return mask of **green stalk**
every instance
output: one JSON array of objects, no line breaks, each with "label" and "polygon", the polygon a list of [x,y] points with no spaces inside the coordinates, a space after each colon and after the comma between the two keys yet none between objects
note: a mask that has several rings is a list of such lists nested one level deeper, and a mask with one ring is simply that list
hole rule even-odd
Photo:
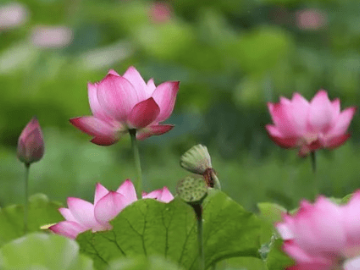
[{"label": "green stalk", "polygon": [[[221,189],[221,185],[219,180],[217,176],[214,172],[213,170],[211,177],[212,175],[212,177],[214,181],[214,189],[222,190]],[[215,263],[211,265],[211,270],[216,270],[216,263]]]},{"label": "green stalk", "polygon": [[195,205],[193,205],[194,210],[195,210],[197,222],[198,241],[199,257],[199,270],[205,270],[205,260],[203,242],[203,227],[202,210],[202,206],[199,204]]},{"label": "green stalk", "polygon": [[318,193],[318,185],[316,177],[316,155],[315,151],[311,151],[313,152],[310,152],[310,156],[312,169],[313,173],[313,184],[314,200],[315,200]]},{"label": "green stalk", "polygon": [[25,194],[24,211],[24,234],[26,234],[28,230],[28,211],[29,193],[28,189],[29,183],[28,185],[30,164],[28,163],[26,163],[25,166]]},{"label": "green stalk", "polygon": [[311,151],[310,153],[311,161],[312,170],[315,175],[316,172],[316,155],[315,151]]},{"label": "green stalk", "polygon": [[129,130],[133,152],[135,165],[136,170],[137,174],[137,178],[135,182],[135,187],[138,199],[141,199],[142,197],[142,174],[140,158],[137,140],[136,137],[136,130],[134,129],[130,130]]}]

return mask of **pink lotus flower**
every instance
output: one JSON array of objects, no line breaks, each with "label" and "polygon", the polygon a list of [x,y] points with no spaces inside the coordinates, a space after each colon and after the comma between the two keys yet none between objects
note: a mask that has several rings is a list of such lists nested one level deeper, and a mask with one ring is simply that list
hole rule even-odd
[{"label": "pink lotus flower", "polygon": [[[115,191],[109,191],[99,183],[96,186],[94,200],[93,204],[78,198],[71,197],[67,199],[68,208],[59,208],[60,212],[67,221],[62,221],[48,228],[55,233],[74,239],[81,233],[88,230],[92,230],[94,232],[113,229],[109,222],[114,218],[127,206],[137,200],[135,188],[130,180],[125,180],[121,186]],[[167,203],[171,201],[174,197],[166,187],[143,195],[143,199],[150,198]]]},{"label": "pink lotus flower", "polygon": [[321,196],[316,201],[313,205],[306,201],[302,201],[298,212],[294,215],[284,215],[283,222],[276,224],[277,229],[284,241],[283,250],[296,261],[296,265],[287,269],[296,270],[331,270],[335,269],[356,270],[360,269],[360,189],[353,194],[350,201],[345,205],[338,205]]},{"label": "pink lotus flower", "polygon": [[60,48],[65,47],[71,43],[73,39],[73,31],[69,28],[65,26],[37,26],[32,29],[31,42],[36,46],[42,48]]},{"label": "pink lotus flower", "polygon": [[18,3],[14,2],[12,3],[8,3],[4,5],[0,5],[0,32],[5,29],[13,28],[21,25],[25,23],[28,18],[28,13],[29,13],[27,8],[25,5]]},{"label": "pink lotus flower", "polygon": [[156,23],[162,23],[166,22],[170,20],[172,15],[172,9],[170,5],[164,2],[154,2],[151,6],[149,12],[149,16],[152,21]]},{"label": "pink lotus flower", "polygon": [[90,141],[99,145],[110,145],[116,143],[120,137],[131,130],[136,130],[137,139],[142,140],[151,136],[164,134],[172,129],[174,125],[163,125],[159,123],[167,119],[171,114],[173,110],[179,86],[179,82],[164,82],[156,87],[152,78],[146,84],[138,71],[133,67],[129,67],[122,77],[114,71],[110,70],[107,76],[100,82],[94,84],[88,83],[88,91],[89,101],[93,116],[87,116],[70,119],[72,124],[84,132],[95,137]]},{"label": "pink lotus flower", "polygon": [[279,103],[267,103],[274,125],[266,125],[266,129],[270,137],[275,143],[284,148],[290,148],[299,147],[299,156],[305,156],[310,152],[318,149],[325,148],[333,149],[343,144],[350,136],[347,132],[347,130],[356,110],[356,107],[350,107],[340,112],[340,100],[336,99],[330,102],[326,90],[320,90],[313,98],[310,103],[299,94],[295,93],[290,101],[282,96]]},{"label": "pink lotus flower", "polygon": [[19,160],[27,165],[40,160],[44,153],[44,146],[43,135],[38,121],[34,116],[23,130],[18,140],[17,152],[17,156]]},{"label": "pink lotus flower", "polygon": [[315,30],[319,29],[323,27],[327,24],[327,17],[325,13],[319,10],[313,9],[305,9],[296,12],[296,23],[299,28],[305,30]]}]

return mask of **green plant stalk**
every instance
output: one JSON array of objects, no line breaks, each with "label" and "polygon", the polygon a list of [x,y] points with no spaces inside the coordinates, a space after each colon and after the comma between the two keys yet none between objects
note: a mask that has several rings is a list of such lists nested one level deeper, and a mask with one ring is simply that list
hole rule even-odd
[{"label": "green plant stalk", "polygon": [[199,259],[199,270],[205,270],[205,258],[204,254],[203,235],[203,229],[202,208],[201,204],[197,204],[192,206],[195,212],[197,221],[197,227],[198,239]]},{"label": "green plant stalk", "polygon": [[135,182],[135,187],[138,199],[141,199],[142,197],[142,174],[140,158],[137,140],[136,137],[136,131],[134,128],[133,130],[129,130],[133,152],[134,158],[135,167],[137,174],[137,178]]},{"label": "green plant stalk", "polygon": [[30,165],[31,164],[27,163],[25,165],[25,194],[24,211],[24,234],[26,234],[28,230],[28,210],[29,194],[28,185],[29,187],[28,181],[29,183],[29,175]]},{"label": "green plant stalk", "polygon": [[[217,176],[213,171],[212,174],[213,175],[211,175],[214,181],[214,189],[222,190],[221,189],[221,185],[219,180]],[[212,264],[211,268],[212,270],[216,270],[216,263]]]},{"label": "green plant stalk", "polygon": [[316,172],[316,155],[315,151],[311,151],[310,154],[311,162],[312,170],[315,175]]},{"label": "green plant stalk", "polygon": [[315,151],[311,151],[313,152],[310,152],[310,157],[311,163],[313,174],[313,184],[314,200],[315,200],[318,193],[318,185],[316,177],[316,155]]}]

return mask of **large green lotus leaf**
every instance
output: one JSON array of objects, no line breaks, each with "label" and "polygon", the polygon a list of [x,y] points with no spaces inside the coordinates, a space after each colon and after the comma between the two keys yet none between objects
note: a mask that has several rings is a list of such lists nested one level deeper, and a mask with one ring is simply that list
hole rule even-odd
[{"label": "large green lotus leaf", "polygon": [[293,265],[294,264],[293,260],[284,253],[281,249],[282,243],[283,245],[283,240],[281,239],[277,239],[271,244],[270,249],[270,251],[267,256],[266,261],[266,265],[267,263],[268,270],[282,270],[289,266]]},{"label": "large green lotus leaf", "polygon": [[258,203],[257,205],[261,215],[261,217],[273,224],[273,223],[280,222],[282,219],[282,215],[286,213],[287,211],[285,208],[277,204],[273,203],[264,202],[262,203]]},{"label": "large green lotus leaf", "polygon": [[181,268],[177,265],[164,259],[164,258],[157,256],[152,256],[148,257],[143,257],[127,258],[117,259],[113,261],[111,261],[107,270],[181,270],[184,268]]},{"label": "large green lotus leaf", "polygon": [[[216,266],[216,270],[268,270],[266,266],[264,261],[261,259],[253,257],[233,257],[235,258],[230,258],[217,263]],[[212,270],[212,267],[207,270]]]},{"label": "large green lotus leaf", "polygon": [[272,236],[275,231],[274,225],[276,222],[280,222],[282,219],[282,215],[287,212],[287,210],[281,206],[277,204],[273,203],[264,202],[262,203],[258,203],[257,206],[259,210],[259,216],[263,221],[264,219],[264,225],[262,228],[261,241],[264,245],[262,246],[261,253],[263,254],[268,252],[269,248],[270,241]]},{"label": "large green lotus leaf", "polygon": [[79,246],[75,241],[58,235],[43,233],[32,233],[20,238],[12,241],[4,245],[0,250],[0,269],[5,270],[40,270],[44,269],[59,270],[93,270],[93,263],[91,259],[83,255],[79,255]]},{"label": "large green lotus leaf", "polygon": [[[40,227],[46,224],[53,223],[57,222],[63,219],[58,210],[60,203],[50,202],[46,195],[42,194],[37,194],[30,197],[29,202],[28,225],[28,232],[41,231]],[[0,246],[16,238],[18,238],[24,235],[24,209],[23,205],[13,205],[0,209]]]},{"label": "large green lotus leaf", "polygon": [[[80,244],[81,251],[91,255],[98,269],[104,269],[109,261],[118,257],[141,255],[160,255],[182,266],[186,269],[198,269],[198,261],[197,226],[192,208],[177,198],[167,204],[150,199],[137,201],[126,208],[112,221],[113,230],[95,233],[86,232],[78,236],[77,240]],[[241,256],[258,256],[260,230],[262,223],[255,215],[246,211],[234,201],[221,192],[213,190],[204,203],[204,240],[205,260],[207,266],[225,258]]]}]

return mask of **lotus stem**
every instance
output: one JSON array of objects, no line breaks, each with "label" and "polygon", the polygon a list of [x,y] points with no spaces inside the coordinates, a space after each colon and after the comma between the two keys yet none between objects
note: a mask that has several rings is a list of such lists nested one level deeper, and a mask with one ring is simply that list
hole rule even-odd
[{"label": "lotus stem", "polygon": [[313,184],[314,200],[315,200],[317,196],[318,192],[318,186],[316,174],[316,155],[315,151],[311,151],[313,152],[310,152],[310,156],[312,169],[313,173]]},{"label": "lotus stem", "polygon": [[195,205],[193,205],[193,208],[195,212],[197,221],[198,242],[199,254],[199,270],[205,270],[205,258],[204,254],[203,237],[203,231],[202,206],[199,204]]},{"label": "lotus stem", "polygon": [[28,210],[29,194],[28,185],[29,187],[28,181],[29,183],[29,177],[30,163],[25,163],[25,194],[24,211],[24,234],[26,234],[28,230]]},{"label": "lotus stem", "polygon": [[315,151],[311,151],[310,154],[311,162],[312,170],[315,175],[316,172],[316,155]]},{"label": "lotus stem", "polygon": [[141,199],[142,197],[142,174],[140,157],[139,152],[138,145],[136,137],[136,130],[134,129],[130,130],[129,130],[133,152],[134,158],[135,167],[137,174],[137,178],[135,182],[135,187],[138,199]]}]

